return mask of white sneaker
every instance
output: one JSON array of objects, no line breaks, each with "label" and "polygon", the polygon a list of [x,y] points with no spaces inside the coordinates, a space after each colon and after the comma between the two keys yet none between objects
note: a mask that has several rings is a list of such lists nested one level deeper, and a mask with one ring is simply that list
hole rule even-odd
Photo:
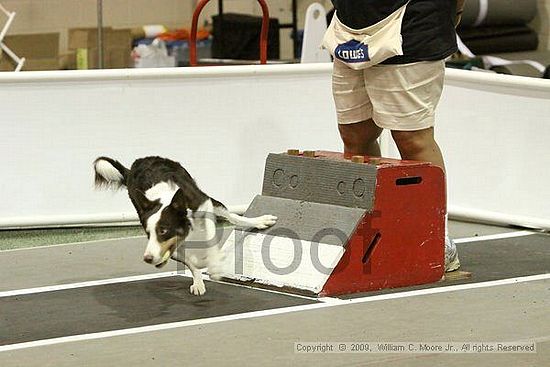
[{"label": "white sneaker", "polygon": [[445,238],[445,272],[451,272],[460,269],[460,262],[458,257],[458,253],[455,242],[447,236]]}]

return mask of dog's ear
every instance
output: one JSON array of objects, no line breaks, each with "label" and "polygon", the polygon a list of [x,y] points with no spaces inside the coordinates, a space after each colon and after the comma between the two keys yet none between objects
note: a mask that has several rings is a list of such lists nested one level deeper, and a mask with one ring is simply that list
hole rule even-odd
[{"label": "dog's ear", "polygon": [[135,205],[136,206],[143,212],[147,212],[151,210],[156,206],[157,206],[159,202],[158,200],[154,201],[150,201],[141,190],[134,190],[131,196],[131,198]]},{"label": "dog's ear", "polygon": [[176,193],[174,195],[171,202],[170,206],[179,212],[186,212],[188,208],[187,200],[183,193],[182,189],[178,189]]}]

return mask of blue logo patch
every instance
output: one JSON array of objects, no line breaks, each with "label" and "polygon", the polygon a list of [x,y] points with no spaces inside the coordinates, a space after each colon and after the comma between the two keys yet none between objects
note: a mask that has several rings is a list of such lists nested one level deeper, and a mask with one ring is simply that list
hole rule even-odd
[{"label": "blue logo patch", "polygon": [[335,49],[335,54],[336,58],[348,63],[355,63],[371,61],[368,55],[368,45],[367,45],[355,40],[352,40],[340,45]]}]

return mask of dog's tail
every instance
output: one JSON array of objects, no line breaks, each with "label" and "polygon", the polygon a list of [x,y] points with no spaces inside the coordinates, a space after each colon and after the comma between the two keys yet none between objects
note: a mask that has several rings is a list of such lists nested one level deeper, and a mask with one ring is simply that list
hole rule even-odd
[{"label": "dog's tail", "polygon": [[106,157],[99,157],[93,163],[95,174],[95,188],[107,188],[118,189],[123,186],[126,186],[126,181],[129,171],[129,170],[116,160]]}]

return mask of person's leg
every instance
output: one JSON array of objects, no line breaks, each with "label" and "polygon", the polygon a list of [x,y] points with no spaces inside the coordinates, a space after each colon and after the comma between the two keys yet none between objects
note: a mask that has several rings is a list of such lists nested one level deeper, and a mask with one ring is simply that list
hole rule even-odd
[{"label": "person's leg", "polygon": [[353,155],[366,155],[380,157],[380,148],[377,140],[383,130],[376,125],[372,119],[369,120],[350,124],[339,124],[338,128],[339,128],[340,135],[344,144],[344,152],[346,156]]},{"label": "person's leg", "polygon": [[[408,160],[414,160],[430,162],[435,165],[441,167],[445,172],[444,160],[440,149],[434,138],[434,127],[415,131],[404,131],[392,130],[392,136],[400,152],[402,158]],[[457,250],[456,245],[448,235],[448,231],[447,216],[445,217],[445,272],[457,271],[460,267],[460,263]]]},{"label": "person's leg", "polygon": [[440,149],[434,138],[435,110],[440,98],[443,86],[445,66],[443,60],[433,62],[424,62],[400,65],[381,65],[373,67],[365,73],[365,85],[373,107],[373,117],[377,125],[389,129],[401,155],[402,159],[426,161],[445,169],[443,157]]},{"label": "person's leg", "polygon": [[333,65],[332,86],[333,95],[337,116],[340,135],[344,144],[344,151],[347,156],[357,154],[361,154],[374,156],[380,156],[380,148],[377,141],[382,129],[376,125],[372,119],[372,104],[365,87],[364,70],[354,70],[348,67],[342,62],[335,60]]},{"label": "person's leg", "polygon": [[414,160],[430,162],[435,165],[441,167],[445,172],[445,165],[442,153],[434,137],[434,127],[424,129],[415,131],[406,131],[392,130],[391,133],[401,155],[402,159],[409,160]]},{"label": "person's leg", "polygon": [[[444,76],[444,61],[398,65],[386,65],[372,68],[366,75],[366,88],[373,105],[373,116],[379,126],[390,129],[394,140],[403,159],[412,160],[427,161],[445,170],[444,160],[440,149],[434,138],[435,110],[442,92]],[[447,234],[447,226],[445,228],[445,271],[457,270],[460,266],[456,246]]]}]

